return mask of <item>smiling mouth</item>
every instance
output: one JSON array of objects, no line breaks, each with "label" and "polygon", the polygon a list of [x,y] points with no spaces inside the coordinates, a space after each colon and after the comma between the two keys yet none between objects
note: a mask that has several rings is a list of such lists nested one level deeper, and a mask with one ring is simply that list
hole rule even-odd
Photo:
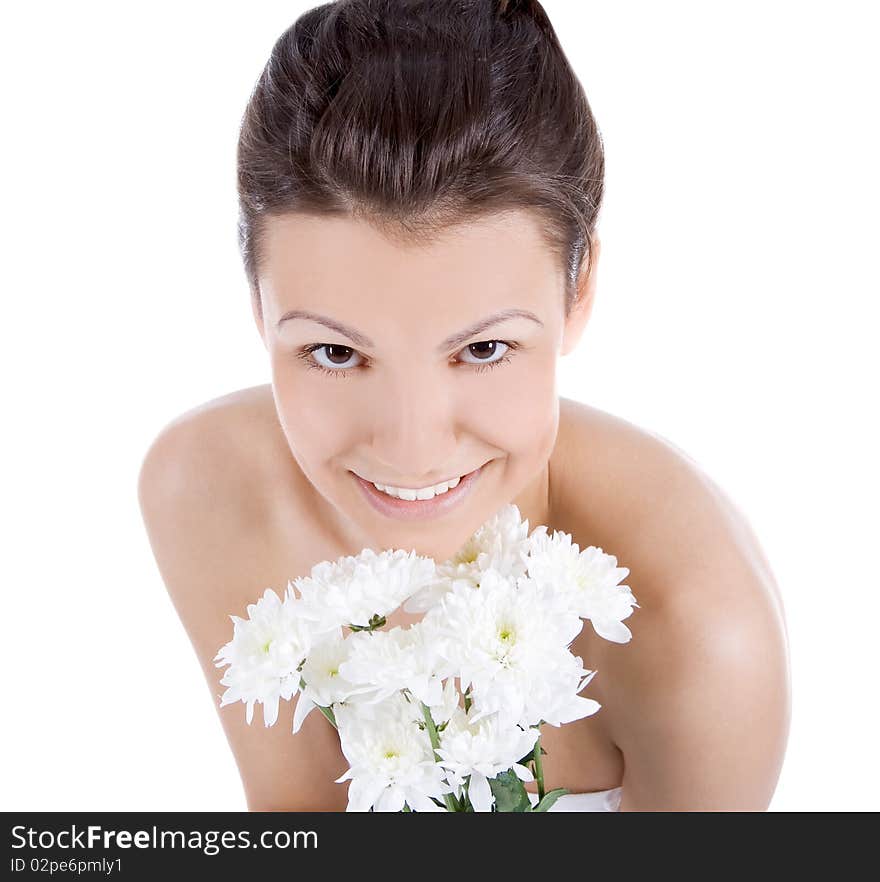
[{"label": "smiling mouth", "polygon": [[[452,485],[446,490],[421,499],[398,496],[381,490],[355,472],[350,472],[360,485],[369,503],[385,517],[412,521],[423,520],[442,516],[461,503],[469,494],[485,469],[481,466],[457,480],[453,480]],[[409,491],[408,496],[415,496],[414,491]]]},{"label": "smiling mouth", "polygon": [[392,487],[399,489],[417,491],[449,483],[458,479],[460,480],[476,471],[479,467],[468,472],[459,474],[440,481],[418,487],[383,481],[374,481],[356,473],[353,473],[364,480],[376,485],[386,487]]}]

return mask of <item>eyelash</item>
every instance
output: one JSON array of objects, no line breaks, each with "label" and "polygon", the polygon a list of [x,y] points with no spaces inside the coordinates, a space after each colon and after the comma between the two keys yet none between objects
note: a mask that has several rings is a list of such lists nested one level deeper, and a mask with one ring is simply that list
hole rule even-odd
[{"label": "eyelash", "polygon": [[[297,357],[303,360],[307,368],[319,370],[325,374],[337,377],[344,377],[355,368],[337,370],[329,369],[318,363],[311,358],[311,354],[315,351],[329,345],[338,345],[336,344],[313,344],[302,349],[297,353]],[[520,344],[502,340],[495,340],[491,341],[477,341],[478,343],[493,342],[503,343],[508,348],[504,355],[496,361],[478,365],[463,363],[468,366],[474,368],[476,372],[481,373],[509,362],[512,358],[512,353],[520,349]]]}]

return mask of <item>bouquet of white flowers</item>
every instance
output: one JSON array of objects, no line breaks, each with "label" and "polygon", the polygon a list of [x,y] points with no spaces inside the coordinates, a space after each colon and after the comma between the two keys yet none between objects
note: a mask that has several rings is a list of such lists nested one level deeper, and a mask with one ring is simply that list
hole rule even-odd
[{"label": "bouquet of white flowers", "polygon": [[[399,550],[377,554],[367,548],[357,556],[322,562],[288,586],[283,601],[271,588],[247,608],[248,619],[232,616],[234,636],[215,657],[217,667],[224,666],[222,706],[239,700],[246,703],[246,720],[252,722],[254,702],[262,702],[265,726],[276,723],[280,698],[289,700],[298,692],[292,733],[315,707],[336,727],[349,768],[336,783],[350,779],[347,811],[546,811],[566,789],[544,791],[539,727],[544,723],[557,726],[595,713],[602,705],[579,694],[594,675],[568,647],[588,618],[599,636],[622,644],[633,636],[623,622],[638,605],[628,586],[617,584],[631,572],[618,566],[616,558],[593,546],[581,551],[568,534],[538,526],[531,534],[516,505],[510,503],[475,533],[454,557],[443,563]],[[409,627],[382,628],[400,604],[409,613],[425,612],[423,618]],[[532,806],[522,782],[538,780],[538,803]]]}]

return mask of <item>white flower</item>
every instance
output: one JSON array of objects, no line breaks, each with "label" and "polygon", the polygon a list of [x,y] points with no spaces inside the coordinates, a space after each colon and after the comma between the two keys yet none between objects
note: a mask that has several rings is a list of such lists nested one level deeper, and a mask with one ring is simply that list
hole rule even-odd
[{"label": "white flower", "polygon": [[294,716],[292,730],[294,734],[298,732],[307,714],[317,706],[328,708],[335,703],[344,701],[363,692],[371,691],[372,687],[356,684],[349,681],[340,669],[343,663],[348,659],[350,648],[349,641],[342,638],[342,629],[338,628],[313,646],[302,666],[301,675],[306,684],[297,700]]},{"label": "white flower", "polygon": [[421,623],[416,623],[407,628],[397,627],[387,630],[355,632],[345,640],[349,647],[348,657],[340,664],[340,672],[349,682],[367,685],[363,688],[373,690],[362,700],[379,701],[402,689],[408,689],[416,699],[428,705],[438,704],[442,698],[442,680],[437,674],[437,648],[425,639]]},{"label": "white flower", "polygon": [[528,575],[547,590],[554,603],[564,604],[582,618],[589,619],[598,635],[612,642],[625,643],[632,638],[631,630],[621,621],[630,616],[634,607],[639,607],[629,587],[617,584],[631,572],[628,568],[617,567],[617,558],[592,545],[581,552],[578,545],[573,543],[570,534],[554,531],[552,538],[548,535],[546,526],[541,525],[530,536],[531,548],[528,564]]},{"label": "white flower", "polygon": [[600,702],[578,695],[597,672],[583,668],[581,658],[573,655],[569,650],[560,648],[553,653],[555,665],[550,665],[543,675],[533,682],[526,700],[521,724],[536,725],[542,721],[557,727],[561,725],[596,713],[601,707]]},{"label": "white flower", "polygon": [[[247,724],[252,722],[254,703],[261,702],[266,727],[277,722],[279,701],[298,695],[293,721],[294,735],[314,708],[330,709],[349,768],[336,782],[349,781],[347,811],[447,811],[444,797],[468,795],[474,811],[494,811],[491,780],[510,769],[523,781],[533,781],[531,770],[519,761],[533,752],[541,722],[557,726],[594,714],[602,705],[579,694],[595,675],[569,647],[588,618],[598,635],[622,644],[633,636],[623,622],[638,605],[628,586],[618,583],[631,572],[594,545],[582,551],[569,535],[540,526],[530,535],[517,506],[510,503],[480,527],[453,557],[441,564],[413,552],[370,550],[314,565],[309,576],[290,582],[283,602],[271,589],[247,608],[248,619],[233,617],[234,637],[214,656],[218,666],[227,665],[221,707],[239,699],[247,704]],[[422,620],[408,627],[383,628],[384,620],[403,604],[407,613],[425,612]],[[464,691],[466,710],[459,703]]]},{"label": "white flower", "polygon": [[469,775],[468,796],[475,812],[490,812],[495,800],[488,780],[511,768],[522,781],[534,780],[530,769],[517,762],[531,751],[540,734],[537,728],[523,729],[505,722],[497,715],[486,716],[476,721],[459,709],[452,717],[448,726],[440,735],[440,746],[436,752],[441,756],[440,764],[449,770],[448,779],[459,793],[465,778]]},{"label": "white flower", "polygon": [[334,706],[342,750],[351,767],[337,780],[337,784],[350,779],[347,812],[368,811],[400,812],[407,805],[414,811],[447,811],[446,806],[433,803],[432,798],[442,801],[445,794],[453,791],[445,779],[446,772],[435,759],[428,732],[419,728],[416,719],[416,709],[399,691],[378,704],[343,704]]},{"label": "white flower", "polygon": [[458,579],[474,585],[478,584],[484,571],[491,569],[514,580],[526,572],[526,558],[529,549],[528,536],[529,519],[523,520],[517,506],[511,503],[504,506],[491,518],[478,528],[454,556],[442,563],[437,564],[435,580],[408,600],[404,606],[405,612],[414,613],[426,611],[439,602],[447,591],[451,590]]},{"label": "white flower", "polygon": [[385,616],[397,609],[403,601],[432,581],[435,575],[435,564],[432,559],[401,550],[385,551],[378,555],[370,549],[364,549],[359,555],[341,557],[336,562],[324,561],[314,566],[309,576],[296,579],[293,584],[298,590],[305,605],[305,614],[318,631],[330,631],[337,627],[353,625],[366,627],[374,615]]},{"label": "white flower", "polygon": [[265,727],[273,725],[277,720],[279,698],[289,700],[300,687],[300,675],[297,669],[311,649],[312,634],[303,618],[299,616],[297,601],[288,592],[283,603],[273,589],[268,588],[257,602],[247,606],[248,620],[230,615],[234,625],[233,639],[222,647],[214,659],[217,667],[230,665],[220,682],[228,687],[221,698],[221,707],[238,700],[245,702],[247,706],[246,718],[248,725],[252,723],[254,702],[262,702]]},{"label": "white flower", "polygon": [[460,710],[460,693],[456,685],[456,679],[450,676],[445,683],[440,700],[436,703],[425,702],[429,709],[432,719],[438,728],[449,721],[456,711]]},{"label": "white flower", "polygon": [[[472,720],[498,711],[511,722],[528,720],[543,708],[550,685],[561,681],[551,676],[561,663],[561,652],[582,628],[583,621],[568,611],[553,609],[535,583],[522,576],[516,585],[490,568],[484,572],[478,589],[458,585],[425,615],[421,623],[446,661],[440,672],[443,677],[453,672],[459,677],[462,691],[472,687]],[[549,685],[532,696],[535,684],[542,682]],[[542,697],[542,703],[535,704],[536,696]]]}]

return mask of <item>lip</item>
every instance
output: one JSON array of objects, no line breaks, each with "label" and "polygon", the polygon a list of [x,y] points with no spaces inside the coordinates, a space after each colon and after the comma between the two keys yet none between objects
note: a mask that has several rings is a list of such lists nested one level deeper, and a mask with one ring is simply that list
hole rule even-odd
[{"label": "lip", "polygon": [[429,500],[415,500],[411,501],[394,498],[378,490],[370,483],[355,473],[351,472],[360,485],[367,500],[373,508],[385,516],[401,520],[416,521],[440,517],[462,502],[473,489],[486,464],[462,477],[457,486]]}]

